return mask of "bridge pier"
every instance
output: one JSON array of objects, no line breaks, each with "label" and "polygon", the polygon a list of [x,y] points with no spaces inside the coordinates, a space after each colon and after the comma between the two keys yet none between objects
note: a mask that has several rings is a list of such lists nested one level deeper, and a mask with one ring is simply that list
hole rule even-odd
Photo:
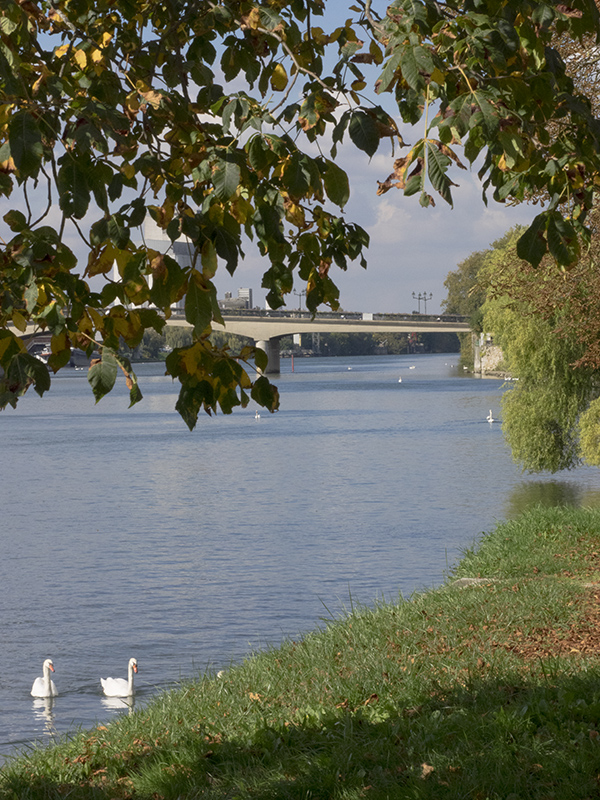
[{"label": "bridge pier", "polygon": [[264,370],[264,374],[278,374],[280,371],[280,337],[274,337],[266,340],[256,340],[255,345],[266,353],[268,358],[268,363],[266,369]]}]

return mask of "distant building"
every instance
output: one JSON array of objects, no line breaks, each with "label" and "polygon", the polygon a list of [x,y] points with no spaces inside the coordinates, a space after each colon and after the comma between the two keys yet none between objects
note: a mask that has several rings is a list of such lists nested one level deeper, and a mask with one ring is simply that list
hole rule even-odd
[{"label": "distant building", "polygon": [[[190,268],[192,261],[192,251],[191,244],[187,238],[178,241],[173,243],[164,231],[160,229],[151,217],[145,217],[143,240],[141,238],[134,242],[137,246],[144,245],[160,253],[167,255],[172,258],[183,268]],[[184,299],[170,306],[173,311],[184,312]],[[114,281],[120,280],[118,267],[115,261],[113,268]],[[150,288],[152,287],[153,277],[150,273],[146,278]]]},{"label": "distant building", "polygon": [[[167,254],[171,257],[183,268],[189,268],[192,263],[192,247],[190,241],[185,237],[173,243],[164,230],[160,228],[151,217],[147,216],[144,225],[144,241],[145,245],[163,254]],[[183,299],[172,305],[174,311],[184,311],[184,301]],[[149,285],[152,286],[152,276],[148,276]]]},{"label": "distant building", "polygon": [[238,291],[238,299],[242,299],[246,301],[246,309],[253,309],[253,296],[251,288],[239,288]]},{"label": "distant building", "polygon": [[224,299],[218,301],[219,307],[223,310],[246,310],[252,308],[252,289],[248,288],[239,288],[237,299],[232,296],[231,292],[227,292]]}]

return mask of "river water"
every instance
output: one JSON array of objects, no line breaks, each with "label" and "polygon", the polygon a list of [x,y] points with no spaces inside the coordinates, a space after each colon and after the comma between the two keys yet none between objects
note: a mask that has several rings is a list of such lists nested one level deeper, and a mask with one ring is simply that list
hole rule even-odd
[{"label": "river water", "polygon": [[[138,657],[137,707],[161,689],[201,672],[223,668],[259,648],[301,634],[354,605],[394,599],[440,584],[449,568],[482,532],[536,502],[600,505],[598,472],[584,468],[555,477],[523,476],[511,460],[498,424],[485,421],[490,408],[498,418],[502,382],[465,376],[455,354],[318,359],[283,360],[280,379],[282,411],[255,419],[255,407],[214,418],[203,417],[191,434],[174,410],[177,388],[157,364],[139,367],[144,402],[129,410],[124,383],[95,406],[84,372],[70,371],[56,377],[46,398],[27,394],[17,409],[1,412],[0,558],[2,642],[0,649],[0,757],[17,752],[34,740],[47,742],[79,727],[88,727],[128,711],[119,700],[110,702],[101,695],[100,676],[125,677],[129,656]],[[53,657],[58,697],[51,706],[29,696],[31,686],[47,656]]]}]

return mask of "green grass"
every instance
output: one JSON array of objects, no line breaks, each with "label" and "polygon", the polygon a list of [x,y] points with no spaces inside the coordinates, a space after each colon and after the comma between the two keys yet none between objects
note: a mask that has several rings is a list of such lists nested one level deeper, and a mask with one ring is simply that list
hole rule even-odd
[{"label": "green grass", "polygon": [[[502,525],[467,552],[443,588],[398,603],[358,609],[299,640],[254,656],[221,677],[208,676],[163,695],[144,710],[6,764],[0,779],[0,798],[132,798],[297,799],[470,798],[482,800],[597,798],[600,794],[600,644],[592,585],[600,567],[600,511],[539,510]],[[490,579],[464,588],[453,587],[455,578]]]}]

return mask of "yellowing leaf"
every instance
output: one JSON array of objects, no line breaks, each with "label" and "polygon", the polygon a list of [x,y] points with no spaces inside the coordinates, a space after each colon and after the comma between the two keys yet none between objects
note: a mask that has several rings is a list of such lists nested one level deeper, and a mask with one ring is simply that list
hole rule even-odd
[{"label": "yellowing leaf", "polygon": [[92,62],[96,64],[97,64],[103,61],[104,57],[100,49],[94,48],[90,53],[90,57]]},{"label": "yellowing leaf", "polygon": [[209,217],[212,223],[218,226],[223,224],[224,214],[224,210],[222,206],[218,203],[214,203],[210,208],[209,213]]},{"label": "yellowing leaf", "polygon": [[270,79],[271,86],[274,90],[279,91],[283,91],[286,87],[288,83],[288,77],[287,73],[285,69],[282,64],[277,64],[274,69]]},{"label": "yellowing leaf", "polygon": [[12,173],[16,171],[16,167],[13,158],[9,156],[9,159],[0,162],[0,173]]},{"label": "yellowing leaf", "polygon": [[298,205],[292,202],[286,202],[285,205],[286,219],[297,227],[302,228],[305,226],[306,222],[304,210]]},{"label": "yellowing leaf", "polygon": [[32,94],[36,95],[41,85],[51,73],[44,64],[43,65],[39,76],[33,84],[32,89]]},{"label": "yellowing leaf", "polygon": [[13,324],[17,329],[23,333],[26,331],[27,325],[27,321],[25,317],[18,311],[14,310],[12,314],[12,320]]},{"label": "yellowing leaf", "polygon": [[371,40],[369,47],[369,52],[374,58],[376,64],[381,64],[383,61],[383,54],[380,48],[374,40]]},{"label": "yellowing leaf", "polygon": [[70,343],[67,338],[67,334],[66,331],[63,331],[59,334],[53,335],[51,339],[51,347],[52,353],[56,354],[68,347],[70,348]]},{"label": "yellowing leaf", "polygon": [[186,372],[191,375],[195,374],[202,360],[203,350],[202,346],[197,342],[192,346],[185,349],[182,353],[180,363],[184,367]]},{"label": "yellowing leaf", "polygon": [[150,104],[153,108],[158,108],[164,96],[162,93],[152,90],[148,90],[150,91],[140,93],[145,103]]},{"label": "yellowing leaf", "polygon": [[104,319],[102,315],[93,308],[89,307],[88,310],[88,314],[92,322],[94,327],[98,330],[102,330],[104,325]]},{"label": "yellowing leaf", "polygon": [[15,342],[22,353],[26,352],[26,348],[21,338],[14,335],[15,334],[10,333],[10,335],[4,336],[0,339],[0,359],[2,357],[9,347],[14,347]]},{"label": "yellowing leaf", "polygon": [[213,242],[209,240],[202,245],[201,258],[204,276],[210,279],[215,275],[218,265],[217,253]]},{"label": "yellowing leaf", "polygon": [[108,32],[104,32],[101,38],[101,47],[104,48],[107,46],[112,39],[112,35]]},{"label": "yellowing leaf", "polygon": [[362,80],[356,80],[351,84],[351,88],[355,91],[359,91],[363,90],[366,86],[366,81]]},{"label": "yellowing leaf", "polygon": [[74,52],[74,59],[78,66],[83,70],[87,65],[87,55],[83,50],[79,49]]},{"label": "yellowing leaf", "polygon": [[132,163],[126,163],[121,166],[121,170],[125,177],[130,180],[134,177],[136,172],[135,167]]},{"label": "yellowing leaf", "polygon": [[431,80],[439,85],[444,85],[446,78],[443,72],[436,66],[431,74]]},{"label": "yellowing leaf", "polygon": [[66,54],[68,51],[70,47],[70,45],[66,44],[57,48],[54,52],[55,57],[59,58],[63,58]]},{"label": "yellowing leaf", "polygon": [[246,220],[252,216],[253,212],[253,207],[244,197],[238,196],[231,205],[230,212],[235,220],[241,224],[245,224]]},{"label": "yellowing leaf", "polygon": [[256,7],[250,11],[250,13],[242,17],[242,28],[249,28],[252,30],[256,30],[260,23],[260,10]]}]

